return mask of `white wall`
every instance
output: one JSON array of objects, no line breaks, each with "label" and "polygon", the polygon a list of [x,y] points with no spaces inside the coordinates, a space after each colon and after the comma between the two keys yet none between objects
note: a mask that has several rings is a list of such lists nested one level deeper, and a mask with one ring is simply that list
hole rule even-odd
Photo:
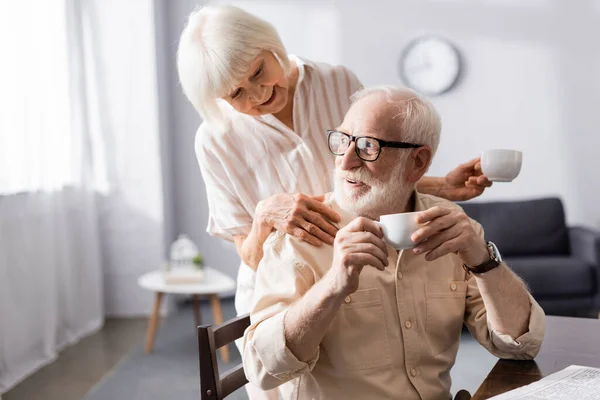
[{"label": "white wall", "polygon": [[[462,80],[453,91],[434,99],[443,119],[442,145],[430,173],[440,175],[488,148],[499,147],[517,148],[525,152],[521,175],[512,184],[497,184],[482,196],[481,200],[528,198],[552,195],[560,196],[565,202],[569,222],[600,227],[600,178],[600,158],[596,154],[600,144],[600,113],[595,109],[600,103],[600,48],[597,41],[600,36],[600,2],[589,0],[570,1],[546,0],[509,1],[487,0],[445,0],[365,1],[313,0],[275,1],[244,0],[229,2],[262,16],[276,26],[289,52],[314,60],[343,64],[351,68],[367,86],[382,83],[401,84],[397,68],[401,51],[412,38],[423,33],[435,33],[450,39],[461,52],[465,65]],[[177,87],[176,72],[173,65],[164,75],[169,84],[170,117],[169,134],[173,135],[173,167],[175,230],[189,232],[207,254],[207,259],[233,274],[237,265],[237,258],[230,246],[223,257],[223,245],[204,233],[207,216],[204,190],[193,154],[193,135],[200,121]],[[179,35],[187,16],[199,2],[180,0],[163,7],[167,28],[168,55],[173,61]]]},{"label": "white wall", "polygon": [[600,3],[589,1],[474,1],[452,1],[411,1],[395,2],[373,1],[342,8],[343,63],[352,68],[367,85],[386,82],[400,83],[397,72],[398,56],[404,45],[418,33],[431,32],[445,36],[454,42],[460,50],[466,64],[463,80],[453,91],[434,100],[443,118],[443,137],[439,154],[430,173],[442,174],[455,165],[487,148],[502,147],[521,149],[525,154],[521,176],[511,184],[496,184],[481,200],[526,198],[557,194],[565,200],[569,222],[600,226],[600,180],[597,175],[600,170],[600,160],[596,155],[600,142],[598,134],[600,115],[595,109],[600,102],[600,50],[597,40],[600,36]]},{"label": "white wall", "polygon": [[208,218],[208,208],[204,186],[194,152],[194,137],[201,120],[182,92],[178,82],[175,60],[179,36],[189,13],[195,9],[201,2],[190,0],[169,1],[165,0],[155,0],[156,27],[159,88],[159,104],[161,116],[161,135],[163,178],[165,209],[167,220],[165,241],[170,244],[179,233],[186,233],[198,244],[200,252],[204,253],[206,264],[220,269],[235,278],[240,261],[233,244],[212,237],[205,232]]}]

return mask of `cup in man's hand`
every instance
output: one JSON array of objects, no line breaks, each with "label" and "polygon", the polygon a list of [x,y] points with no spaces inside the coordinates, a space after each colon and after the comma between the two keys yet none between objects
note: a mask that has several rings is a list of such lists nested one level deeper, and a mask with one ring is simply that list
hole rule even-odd
[{"label": "cup in man's hand", "polygon": [[522,162],[522,152],[517,150],[501,149],[493,149],[489,150],[485,150],[481,156],[481,169],[483,173],[490,181],[497,182],[510,182],[516,178],[520,173]]},{"label": "cup in man's hand", "polygon": [[381,216],[379,224],[383,231],[384,237],[388,243],[389,243],[397,250],[413,248],[416,244],[411,239],[412,234],[418,230],[423,225],[417,223],[415,219],[419,212],[411,212],[407,213],[391,214]]}]

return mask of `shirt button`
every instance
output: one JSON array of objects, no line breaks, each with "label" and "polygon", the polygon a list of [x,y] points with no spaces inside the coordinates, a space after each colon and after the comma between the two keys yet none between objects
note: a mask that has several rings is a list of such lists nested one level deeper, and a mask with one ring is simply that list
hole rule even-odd
[{"label": "shirt button", "polygon": [[351,302],[351,296],[347,296],[344,300],[345,303],[347,304]]},{"label": "shirt button", "polygon": [[412,327],[412,324],[410,320],[406,320],[405,322],[405,326],[408,330],[409,329]]},{"label": "shirt button", "polygon": [[398,275],[398,279],[402,279],[403,277],[403,275],[399,270]]},{"label": "shirt button", "polygon": [[454,291],[458,288],[457,287],[456,283],[452,283],[450,287],[452,291]]},{"label": "shirt button", "polygon": [[416,377],[417,375],[417,370],[415,368],[411,368],[409,372],[411,373],[409,374],[413,377]]}]

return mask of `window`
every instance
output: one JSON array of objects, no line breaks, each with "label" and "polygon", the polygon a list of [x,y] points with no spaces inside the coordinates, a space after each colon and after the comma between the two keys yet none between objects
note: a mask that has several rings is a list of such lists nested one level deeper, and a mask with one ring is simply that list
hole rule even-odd
[{"label": "window", "polygon": [[30,0],[26,1],[0,1],[0,46],[1,51],[0,69],[0,194],[59,189],[76,181],[81,169],[76,167],[78,156],[76,149],[81,147],[72,133],[69,100],[69,67],[68,63],[65,0]]}]

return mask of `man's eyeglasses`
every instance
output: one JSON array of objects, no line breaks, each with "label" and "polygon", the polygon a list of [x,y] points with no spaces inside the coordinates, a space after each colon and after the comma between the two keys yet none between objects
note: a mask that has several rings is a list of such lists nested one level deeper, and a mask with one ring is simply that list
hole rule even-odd
[{"label": "man's eyeglasses", "polygon": [[359,158],[365,161],[371,162],[377,160],[383,147],[402,148],[418,148],[424,145],[392,141],[387,141],[371,137],[363,136],[359,137],[349,135],[343,132],[335,130],[327,130],[328,145],[329,149],[335,156],[342,156],[350,146],[350,142],[355,142],[355,151]]}]

